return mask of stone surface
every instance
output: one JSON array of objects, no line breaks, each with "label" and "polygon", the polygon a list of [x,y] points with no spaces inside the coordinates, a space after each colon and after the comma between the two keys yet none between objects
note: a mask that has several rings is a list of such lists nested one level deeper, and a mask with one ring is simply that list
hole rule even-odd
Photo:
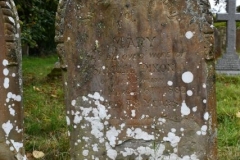
[{"label": "stone surface", "polygon": [[216,118],[214,61],[212,17],[209,11],[209,4],[207,0],[123,0],[102,0],[98,1],[92,0],[61,0],[59,6],[56,21],[56,41],[63,74],[67,112],[66,118],[69,129],[72,159],[97,159],[101,160],[110,159],[144,159],[167,159],[171,160],[182,159],[202,160],[207,159],[216,160]]},{"label": "stone surface", "polygon": [[238,13],[236,13],[236,1],[234,0],[228,0],[227,3],[227,12],[229,13],[221,13],[217,14],[217,20],[220,21],[227,21],[227,44],[226,53],[222,58],[218,60],[216,67],[216,70],[221,72],[221,73],[225,72],[228,73],[228,71],[232,71],[239,72],[240,74],[240,62],[239,57],[236,52],[236,21],[239,21],[240,19],[240,14]]},{"label": "stone surface", "polygon": [[9,160],[15,159],[20,160],[27,159],[24,155],[23,140],[23,117],[22,94],[22,88],[21,65],[21,56],[20,33],[20,26],[18,22],[19,21],[14,3],[12,0],[0,0],[0,71],[1,69],[0,76],[0,126],[0,159]]}]

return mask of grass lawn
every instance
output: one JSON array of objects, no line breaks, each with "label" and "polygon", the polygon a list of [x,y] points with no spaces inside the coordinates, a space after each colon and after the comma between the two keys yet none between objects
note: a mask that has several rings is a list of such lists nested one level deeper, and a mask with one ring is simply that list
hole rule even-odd
[{"label": "grass lawn", "polygon": [[[63,95],[61,78],[51,79],[47,78],[47,74],[50,73],[54,65],[57,60],[57,56],[49,56],[44,58],[32,57],[23,57],[23,69],[24,91],[25,122],[25,147],[29,157],[31,157],[31,153],[35,150],[41,151],[45,153],[44,160],[69,160],[69,146],[67,134],[67,128],[65,118],[64,95]],[[218,142],[219,160],[240,160],[240,118],[236,115],[240,110],[240,76],[233,77],[217,76],[216,88],[217,90],[217,102],[218,124]]]},{"label": "grass lawn", "polygon": [[49,160],[69,160],[69,146],[67,132],[67,128],[65,120],[64,94],[63,95],[61,78],[53,79],[47,78],[47,74],[49,74],[54,66],[54,64],[57,60],[57,56],[50,56],[45,58],[29,57],[23,57],[23,82],[24,84],[23,89],[24,93],[23,95],[24,99],[25,115],[25,146],[26,152],[30,158],[31,157],[30,153],[35,150],[44,152],[46,156],[42,159]]}]

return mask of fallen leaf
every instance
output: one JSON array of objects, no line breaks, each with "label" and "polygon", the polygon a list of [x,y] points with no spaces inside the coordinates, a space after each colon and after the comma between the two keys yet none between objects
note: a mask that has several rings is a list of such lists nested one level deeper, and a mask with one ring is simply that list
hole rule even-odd
[{"label": "fallen leaf", "polygon": [[240,111],[236,113],[236,117],[239,118],[240,118]]},{"label": "fallen leaf", "polygon": [[37,91],[41,91],[40,90],[38,87],[33,86],[33,90]]},{"label": "fallen leaf", "polygon": [[51,97],[57,98],[57,95],[51,94]]},{"label": "fallen leaf", "polygon": [[33,151],[33,153],[32,153],[34,158],[38,159],[44,157],[45,155],[43,152],[39,151]]}]

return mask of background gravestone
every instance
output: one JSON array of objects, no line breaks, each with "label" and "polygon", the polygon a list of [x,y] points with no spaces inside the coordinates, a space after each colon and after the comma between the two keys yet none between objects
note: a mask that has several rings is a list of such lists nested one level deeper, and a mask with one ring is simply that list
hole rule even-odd
[{"label": "background gravestone", "polygon": [[22,95],[22,90],[21,67],[21,56],[20,33],[20,26],[18,22],[19,21],[16,10],[15,6],[12,0],[0,0],[0,63],[0,71],[1,69],[0,78],[0,115],[0,160],[23,160],[27,158],[24,156],[23,139],[23,118]]},{"label": "background gravestone", "polygon": [[226,46],[226,54],[223,55],[217,62],[216,69],[219,73],[234,74],[239,74],[240,72],[240,62],[239,57],[236,52],[236,21],[240,21],[240,13],[236,13],[236,0],[228,0],[227,3],[227,12],[229,13],[218,13],[217,16],[217,20],[220,21],[227,21],[227,27]]},{"label": "background gravestone", "polygon": [[113,0],[90,1],[86,0],[79,1],[75,0],[64,0],[60,2],[56,19],[56,40],[63,73],[67,114],[66,118],[69,129],[72,159],[145,159],[179,159],[216,159],[216,120],[213,47],[213,41],[212,16],[209,12],[209,4],[207,0],[131,0],[127,1]]}]

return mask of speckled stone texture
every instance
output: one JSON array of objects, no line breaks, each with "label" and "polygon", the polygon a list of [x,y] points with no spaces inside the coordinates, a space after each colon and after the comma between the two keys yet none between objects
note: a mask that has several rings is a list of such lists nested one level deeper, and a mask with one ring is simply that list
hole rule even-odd
[{"label": "speckled stone texture", "polygon": [[215,79],[213,48],[213,41],[212,16],[209,12],[209,4],[207,0],[100,0],[62,0],[59,4],[56,20],[56,40],[63,73],[66,108],[66,118],[68,126],[71,146],[71,157],[75,160],[83,159],[104,160],[157,160],[161,159],[172,160],[182,159],[201,160],[216,160],[216,124]]},{"label": "speckled stone texture", "polygon": [[0,71],[0,134],[0,160],[15,160],[13,159],[21,160],[25,160],[26,156],[24,155],[23,138],[23,117],[22,94],[22,88],[21,55],[20,28],[20,24],[17,22],[19,21],[14,3],[12,0],[0,0]]}]

